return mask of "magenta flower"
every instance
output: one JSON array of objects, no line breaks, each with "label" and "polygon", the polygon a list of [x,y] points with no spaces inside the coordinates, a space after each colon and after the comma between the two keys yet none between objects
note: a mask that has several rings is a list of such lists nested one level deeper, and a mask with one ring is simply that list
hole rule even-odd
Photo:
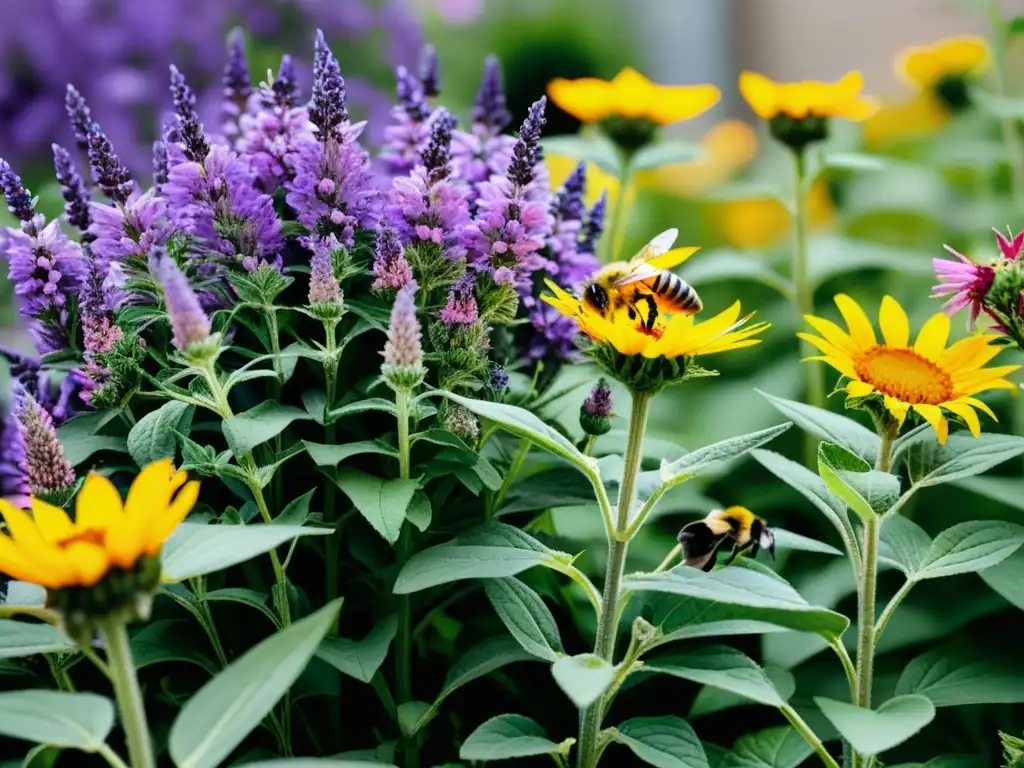
[{"label": "magenta flower", "polygon": [[977,264],[947,245],[945,249],[959,260],[958,262],[942,259],[933,259],[933,266],[940,283],[933,287],[932,299],[952,295],[943,306],[944,311],[951,316],[966,308],[971,308],[967,327],[973,332],[978,317],[984,307],[984,300],[992,285],[995,274],[993,267]]},{"label": "magenta flower", "polygon": [[1010,261],[1016,261],[1024,248],[1024,230],[1020,231],[1015,237],[1009,229],[1010,238],[1008,238],[1000,232],[993,228],[997,241],[999,247],[1003,257]]},{"label": "magenta flower", "polygon": [[375,280],[370,288],[375,291],[401,288],[408,283],[413,280],[413,274],[410,266],[404,255],[401,243],[395,231],[385,223],[377,232],[375,246],[375,254],[372,269]]},{"label": "magenta flower", "polygon": [[440,319],[446,325],[468,325],[474,323],[479,318],[478,308],[474,292],[475,286],[475,278],[468,273],[452,285],[445,305],[440,312]]}]

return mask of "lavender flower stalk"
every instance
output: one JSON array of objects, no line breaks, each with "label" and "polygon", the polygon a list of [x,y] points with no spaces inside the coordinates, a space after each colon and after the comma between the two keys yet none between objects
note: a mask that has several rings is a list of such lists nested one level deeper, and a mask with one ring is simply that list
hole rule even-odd
[{"label": "lavender flower stalk", "polygon": [[228,36],[227,59],[222,80],[223,86],[223,109],[225,117],[224,131],[228,135],[235,135],[238,131],[238,118],[245,111],[248,99],[252,91],[251,81],[245,54],[245,38],[242,29],[235,27]]},{"label": "lavender flower stalk", "polygon": [[398,394],[407,396],[423,381],[426,371],[423,363],[422,337],[421,326],[417,317],[415,298],[418,287],[415,281],[410,281],[396,294],[383,355],[382,375],[389,386]]},{"label": "lavender flower stalk", "polygon": [[309,110],[309,118],[316,128],[320,142],[326,142],[330,139],[338,140],[342,138],[340,126],[348,121],[345,85],[337,59],[326,42],[323,32],[317,29],[314,56],[314,77],[313,90]]},{"label": "lavender flower stalk", "polygon": [[30,394],[22,393],[18,398],[15,414],[21,425],[25,451],[28,483],[32,493],[36,495],[55,495],[69,492],[75,483],[75,474],[69,460],[64,456],[63,449],[57,437],[51,417]]},{"label": "lavender flower stalk", "polygon": [[385,143],[381,153],[380,159],[386,170],[395,175],[407,174],[418,162],[421,148],[427,139],[429,129],[427,125],[432,110],[427,102],[422,80],[411,73],[402,65],[395,70],[397,105],[392,111],[393,123],[383,130]]},{"label": "lavender flower stalk", "polygon": [[515,138],[501,133],[511,122],[511,115],[506,107],[506,99],[502,84],[500,66],[497,59],[491,55],[486,61],[484,74],[472,110],[470,132],[456,131],[453,135],[453,168],[456,175],[470,185],[469,199],[473,204],[480,195],[479,185],[495,175],[502,175],[507,171],[516,142]]},{"label": "lavender flower stalk", "polygon": [[16,414],[13,410],[8,410],[4,413],[0,427],[0,497],[19,508],[28,508],[32,491],[29,479],[24,433]]},{"label": "lavender flower stalk", "polygon": [[188,280],[175,263],[166,253],[157,250],[153,258],[152,272],[163,288],[163,294],[173,334],[173,346],[192,360],[208,359],[219,343],[211,334],[210,322]]},{"label": "lavender flower stalk", "polygon": [[93,181],[111,200],[118,204],[123,204],[135,189],[129,171],[114,151],[110,141],[97,123],[93,123],[89,128],[88,139],[88,151]]},{"label": "lavender flower stalk", "polygon": [[203,127],[196,110],[196,96],[176,66],[170,65],[170,85],[173,101],[174,109],[178,119],[184,155],[188,160],[199,163],[203,163],[210,151],[210,145],[205,136]]},{"label": "lavender flower stalk", "polygon": [[500,63],[495,56],[489,56],[485,62],[485,71],[473,105],[471,116],[474,129],[480,128],[479,134],[487,137],[499,135],[511,122],[511,115],[506,105],[506,98],[502,83]]},{"label": "lavender flower stalk", "polygon": [[69,152],[55,142],[52,147],[56,177],[62,188],[62,194],[65,201],[65,217],[67,222],[85,234],[90,226],[90,195],[80,174]]},{"label": "lavender flower stalk", "polygon": [[69,84],[66,86],[65,109],[71,124],[76,144],[79,150],[87,152],[90,146],[90,134],[93,123],[90,109],[85,99],[73,85]]},{"label": "lavender flower stalk", "polygon": [[410,266],[404,255],[402,246],[394,229],[385,223],[377,232],[375,244],[375,252],[372,270],[375,278],[371,287],[372,291],[383,291],[396,290],[401,288],[413,280],[413,274]]},{"label": "lavender flower stalk", "polygon": [[425,45],[421,53],[419,76],[424,96],[428,98],[433,98],[440,95],[439,74],[438,58],[436,49],[431,45]]}]

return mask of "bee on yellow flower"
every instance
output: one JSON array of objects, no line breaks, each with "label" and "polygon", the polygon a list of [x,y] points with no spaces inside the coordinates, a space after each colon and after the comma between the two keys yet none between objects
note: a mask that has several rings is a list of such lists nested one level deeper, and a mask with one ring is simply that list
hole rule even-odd
[{"label": "bee on yellow flower", "polygon": [[35,497],[31,501],[31,514],[0,499],[0,511],[8,532],[0,535],[0,571],[17,580],[33,583],[49,589],[51,604],[65,616],[95,617],[136,607],[139,598],[153,593],[159,581],[159,554],[165,541],[193,507],[198,497],[199,482],[187,482],[187,473],[175,470],[170,458],[150,464],[135,478],[125,502],[109,479],[91,472],[77,496],[74,520],[62,509]]},{"label": "bee on yellow flower", "polygon": [[720,100],[720,92],[717,87],[708,84],[667,86],[656,84],[631,67],[625,67],[610,81],[590,77],[571,80],[558,77],[550,82],[547,89],[549,98],[563,110],[583,122],[599,124],[606,134],[625,150],[634,151],[650,142],[659,127],[696,117],[714,106]]},{"label": "bee on yellow flower", "polygon": [[767,120],[771,134],[782,143],[797,152],[802,151],[808,144],[824,140],[828,135],[828,123],[830,119],[842,119],[858,122],[864,121],[877,111],[879,105],[876,99],[862,95],[863,77],[859,71],[851,71],[835,83],[812,81],[777,83],[758,73],[744,70],[739,77],[739,87],[741,94],[758,117]]},{"label": "bee on yellow flower", "polygon": [[847,396],[859,405],[873,400],[901,426],[911,409],[935,429],[940,443],[945,444],[949,430],[946,412],[960,418],[976,438],[980,433],[979,410],[996,419],[991,409],[975,395],[996,388],[1015,390],[1015,385],[1003,378],[1021,367],[1016,365],[985,368],[986,364],[998,355],[1002,348],[991,344],[997,335],[975,335],[947,346],[951,320],[943,313],[935,314],[924,323],[914,342],[910,344],[910,326],[905,310],[892,298],[886,295],[881,302],[878,321],[883,339],[879,342],[871,323],[861,307],[848,296],[839,293],[834,300],[847,326],[847,331],[829,320],[809,315],[804,318],[821,336],[801,332],[798,336],[821,350],[822,356],[808,358],[828,363],[846,379],[845,389]]}]

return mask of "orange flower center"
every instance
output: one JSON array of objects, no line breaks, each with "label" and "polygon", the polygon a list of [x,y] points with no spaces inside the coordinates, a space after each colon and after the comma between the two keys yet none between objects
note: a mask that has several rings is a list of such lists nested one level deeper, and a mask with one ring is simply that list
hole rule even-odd
[{"label": "orange flower center", "polygon": [[871,384],[879,391],[906,403],[938,405],[952,399],[952,381],[949,375],[935,364],[909,348],[894,348],[881,345],[876,345],[861,353],[854,361],[855,370],[861,380]]},{"label": "orange flower center", "polygon": [[64,549],[75,543],[83,542],[92,544],[103,547],[105,539],[105,531],[97,529],[87,529],[82,531],[77,532],[73,535],[57,542],[59,548]]}]

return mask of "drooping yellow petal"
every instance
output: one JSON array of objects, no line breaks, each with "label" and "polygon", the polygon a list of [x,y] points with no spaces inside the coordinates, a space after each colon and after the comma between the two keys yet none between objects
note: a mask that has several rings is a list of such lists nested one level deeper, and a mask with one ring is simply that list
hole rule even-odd
[{"label": "drooping yellow petal", "polygon": [[763,119],[770,119],[778,114],[777,87],[770,79],[758,73],[751,71],[742,71],[739,77],[739,87],[740,93],[757,116]]},{"label": "drooping yellow petal", "polygon": [[869,383],[861,381],[851,381],[846,386],[846,392],[848,396],[853,398],[864,397],[870,395],[876,391],[874,386]]},{"label": "drooping yellow petal", "polygon": [[943,313],[937,313],[928,319],[922,327],[914,344],[914,351],[932,362],[937,361],[944,349],[949,335],[951,322],[949,317]]},{"label": "drooping yellow petal", "polygon": [[552,102],[569,114],[584,122],[597,122],[608,116],[612,105],[612,92],[610,83],[596,78],[584,78],[572,80],[557,77],[548,84],[547,93]]},{"label": "drooping yellow petal", "polygon": [[802,332],[797,334],[798,338],[807,342],[818,349],[827,356],[837,358],[845,358],[849,359],[849,356],[838,349],[822,338]]},{"label": "drooping yellow petal", "polygon": [[909,320],[903,308],[891,296],[885,295],[882,300],[879,315],[879,323],[881,332],[887,346],[896,347],[904,347],[908,346],[910,334]]},{"label": "drooping yellow petal", "polygon": [[950,402],[943,405],[944,408],[962,418],[975,438],[980,436],[981,426],[976,412],[970,405],[958,402]]},{"label": "drooping yellow petal", "polygon": [[960,397],[956,402],[960,402],[982,411],[984,413],[994,421],[999,421],[996,415],[987,404],[980,400],[969,396]]},{"label": "drooping yellow petal", "polygon": [[146,553],[151,556],[158,554],[166,540],[186,517],[198,499],[200,484],[197,480],[186,484],[179,492],[164,514],[155,518],[146,532]]},{"label": "drooping yellow petal", "polygon": [[124,568],[131,568],[145,550],[145,531],[152,522],[150,518],[151,514],[166,509],[174,492],[184,481],[183,477],[175,484],[181,473],[174,474],[173,464],[170,458],[151,463],[143,469],[132,484],[126,502],[124,515],[111,526],[106,535],[106,545],[111,561]]},{"label": "drooping yellow petal", "polygon": [[803,318],[834,347],[845,354],[853,355],[861,350],[853,341],[852,338],[837,325],[831,321],[806,314]]},{"label": "drooping yellow petal", "polygon": [[64,510],[37,498],[33,497],[31,501],[32,516],[42,538],[49,544],[53,544],[67,537],[72,529],[72,522]]},{"label": "drooping yellow petal", "polygon": [[838,371],[843,375],[851,378],[856,376],[856,372],[848,358],[839,358],[823,356],[815,356],[813,357],[803,358],[801,362],[812,361],[818,361],[827,363]]},{"label": "drooping yellow petal", "polygon": [[0,499],[0,510],[7,525],[14,544],[20,553],[36,567],[48,574],[47,584],[36,581],[44,586],[53,582],[63,580],[67,575],[67,569],[61,557],[59,550],[45,541],[33,519],[25,512]]},{"label": "drooping yellow petal", "polygon": [[862,309],[853,299],[844,294],[837,294],[834,298],[835,303],[846,323],[853,341],[862,348],[874,346],[877,342],[871,323]]},{"label": "drooping yellow petal", "polygon": [[122,516],[123,512],[122,500],[119,492],[109,479],[95,472],[90,471],[76,500],[76,523],[78,527],[88,529],[105,529],[110,526],[113,520]]},{"label": "drooping yellow petal", "polygon": [[940,444],[945,444],[948,436],[948,423],[941,410],[938,406],[925,404],[914,404],[912,409],[923,417],[935,430]]},{"label": "drooping yellow petal", "polygon": [[933,44],[909,47],[896,60],[896,71],[906,81],[921,88],[930,88],[938,84],[944,77],[973,75],[983,70],[988,64],[990,56],[988,42],[983,38],[972,36],[958,36],[940,40]]},{"label": "drooping yellow petal", "polygon": [[908,413],[910,406],[889,395],[885,395],[883,399],[883,405],[896,419],[899,426],[902,427]]},{"label": "drooping yellow petal", "polygon": [[51,570],[44,567],[42,563],[26,555],[14,542],[9,536],[0,533],[0,572],[16,580],[23,581],[46,587],[56,586],[51,580],[56,574]]}]

